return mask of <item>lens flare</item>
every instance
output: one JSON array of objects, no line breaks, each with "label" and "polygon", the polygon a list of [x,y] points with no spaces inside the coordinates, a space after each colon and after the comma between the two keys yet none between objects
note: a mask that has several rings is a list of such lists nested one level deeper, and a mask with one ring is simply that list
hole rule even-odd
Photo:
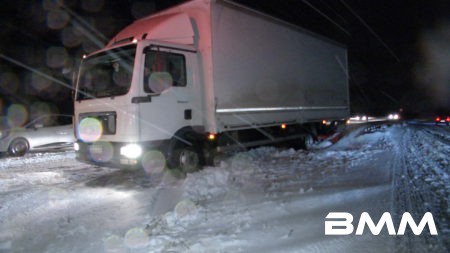
[{"label": "lens flare", "polygon": [[[37,73],[31,73],[31,81],[30,79],[31,85],[37,93],[40,93],[49,90],[53,90],[54,92],[55,85],[52,85],[52,81],[49,79],[44,77],[44,76]],[[48,70],[41,68],[39,68],[38,71],[40,71],[46,74],[50,74]]]},{"label": "lens flare", "polygon": [[7,94],[15,94],[18,90],[20,82],[19,78],[15,73],[9,72],[5,72],[0,75],[0,88]]},{"label": "lens flare", "polygon": [[184,199],[177,204],[174,209],[174,213],[177,219],[179,220],[188,219],[194,217],[198,214],[198,210],[199,211],[197,206],[192,200],[188,199]]},{"label": "lens flare", "polygon": [[89,118],[89,117],[81,120],[78,127],[78,134],[79,138],[85,142],[93,142],[99,140],[102,135],[103,129],[102,125],[100,121],[94,118]]},{"label": "lens flare", "polygon": [[108,142],[97,142],[89,146],[88,150],[91,158],[96,162],[110,162],[114,155],[114,150],[112,145]]},{"label": "lens flare", "polygon": [[138,249],[143,248],[147,246],[150,240],[149,236],[143,228],[136,227],[127,231],[126,236],[125,234],[124,242],[127,247],[133,249]]},{"label": "lens flare", "polygon": [[47,26],[52,29],[57,30],[66,27],[70,20],[70,15],[66,12],[62,10],[58,9],[54,9],[56,10],[52,10],[47,13]]},{"label": "lens flare", "polygon": [[127,252],[124,250],[126,250],[123,244],[123,238],[120,237],[116,235],[111,235],[109,236],[103,240],[105,252],[110,253]]},{"label": "lens flare", "polygon": [[34,119],[42,116],[54,113],[56,114],[57,112],[56,110],[52,110],[52,108],[50,104],[43,102],[36,102],[32,104],[31,103],[30,110],[30,114],[29,112],[30,118]]},{"label": "lens flare", "polygon": [[166,161],[165,156],[159,151],[155,150],[151,150],[143,154],[141,163],[143,168],[147,174],[157,174],[162,173],[166,165]]},{"label": "lens flare", "polygon": [[80,46],[82,42],[82,34],[79,29],[77,29],[74,27],[70,26],[63,29],[61,33],[61,38],[62,42],[66,48],[67,47],[72,48]]},{"label": "lens flare", "polygon": [[63,47],[51,47],[47,49],[46,56],[46,60],[47,66],[51,67],[52,68],[59,68],[64,67],[65,62],[68,60],[68,55],[67,50]]},{"label": "lens flare", "polygon": [[12,104],[7,110],[7,121],[9,126],[12,127],[16,127],[23,126],[28,119],[28,114],[27,110],[23,105],[17,104]]}]

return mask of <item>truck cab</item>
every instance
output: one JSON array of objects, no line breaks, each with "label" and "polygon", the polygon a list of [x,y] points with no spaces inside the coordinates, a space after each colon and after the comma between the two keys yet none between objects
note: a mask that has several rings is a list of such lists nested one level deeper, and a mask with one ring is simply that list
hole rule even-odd
[{"label": "truck cab", "polygon": [[198,80],[197,53],[193,47],[177,45],[158,41],[142,40],[95,53],[83,59],[80,70],[75,101],[77,129],[76,135],[78,140],[77,145],[79,158],[97,163],[132,165],[137,163],[144,150],[149,150],[153,148],[167,152],[172,139],[179,130],[188,128],[193,129],[197,128],[203,124],[202,112],[201,84]]}]

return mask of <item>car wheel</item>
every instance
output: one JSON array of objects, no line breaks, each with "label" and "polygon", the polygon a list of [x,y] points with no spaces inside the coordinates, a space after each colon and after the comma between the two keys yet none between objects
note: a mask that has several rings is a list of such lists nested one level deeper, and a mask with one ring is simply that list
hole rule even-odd
[{"label": "car wheel", "polygon": [[13,140],[9,146],[8,151],[9,155],[14,156],[21,156],[25,155],[28,151],[29,149],[29,144],[27,140],[23,138],[19,138],[14,140]]}]

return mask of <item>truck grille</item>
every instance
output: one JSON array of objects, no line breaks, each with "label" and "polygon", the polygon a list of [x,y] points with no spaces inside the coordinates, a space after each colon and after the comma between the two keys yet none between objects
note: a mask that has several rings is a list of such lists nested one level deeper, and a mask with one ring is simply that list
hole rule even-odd
[{"label": "truck grille", "polygon": [[102,132],[103,135],[114,135],[116,132],[116,124],[117,116],[116,112],[98,112],[94,113],[85,113],[79,114],[79,119],[80,123],[83,119],[90,118],[92,118],[97,120],[101,123],[103,131]]}]

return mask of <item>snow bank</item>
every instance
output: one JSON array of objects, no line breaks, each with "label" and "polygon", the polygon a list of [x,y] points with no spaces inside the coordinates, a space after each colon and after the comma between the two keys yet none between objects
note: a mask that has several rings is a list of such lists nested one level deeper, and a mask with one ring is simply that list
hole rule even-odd
[{"label": "snow bank", "polygon": [[[352,252],[374,246],[372,252],[394,251],[396,239],[368,236],[332,238],[323,235],[323,219],[329,211],[344,211],[359,214],[363,211],[382,213],[393,208],[392,198],[396,196],[396,201],[412,201],[399,204],[421,215],[424,210],[431,210],[442,233],[439,238],[444,241],[450,231],[448,225],[450,188],[449,179],[450,150],[448,132],[438,128],[427,131],[406,126],[382,126],[362,128],[350,133],[334,145],[324,149],[325,145],[310,151],[269,147],[262,147],[235,154],[221,161],[217,167],[207,167],[182,179],[167,177],[138,180],[137,174],[80,164],[73,160],[74,153],[57,153],[46,156],[32,155],[22,159],[12,158],[4,159],[0,165],[1,190],[4,197],[0,203],[0,225],[6,229],[0,232],[0,252],[21,251],[19,246],[25,249],[37,249],[35,252],[140,252],[212,252]],[[417,237],[410,237],[410,241],[418,241]],[[393,187],[392,178],[399,182]]]},{"label": "snow bank", "polygon": [[184,182],[183,186],[184,190],[183,197],[186,198],[192,199],[197,201],[210,199],[226,194],[229,188],[229,184],[230,172],[222,167],[217,168],[215,167],[208,167],[203,170],[196,173],[188,174]]}]

